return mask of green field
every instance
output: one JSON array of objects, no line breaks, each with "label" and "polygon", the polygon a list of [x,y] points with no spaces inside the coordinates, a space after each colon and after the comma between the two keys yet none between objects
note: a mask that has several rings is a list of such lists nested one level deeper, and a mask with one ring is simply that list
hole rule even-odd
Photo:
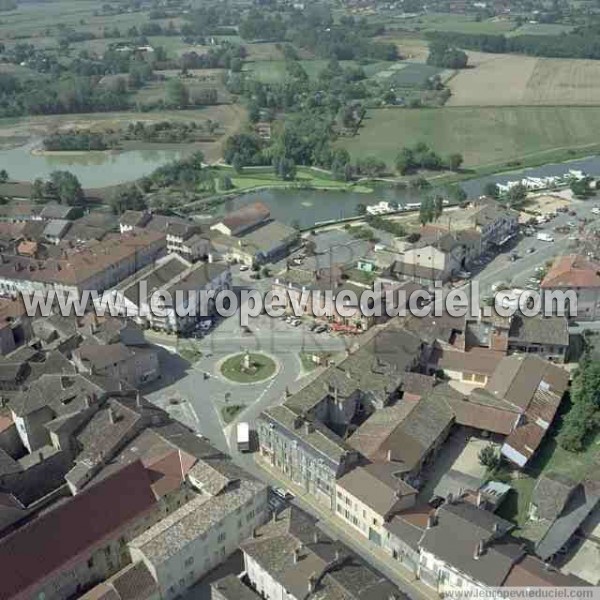
[{"label": "green field", "polygon": [[423,141],[443,156],[458,151],[465,157],[465,167],[474,168],[495,165],[502,168],[508,162],[562,150],[591,148],[599,143],[597,131],[600,127],[600,107],[524,107],[448,107],[437,109],[377,109],[369,111],[358,136],[339,140],[338,144],[348,149],[354,158],[376,155],[391,165],[401,147]]},{"label": "green field", "polygon": [[402,88],[421,88],[427,80],[435,75],[443,73],[444,69],[424,64],[408,62],[397,62],[392,64],[388,67],[376,73],[373,78],[380,82]]},{"label": "green field", "polygon": [[515,23],[509,20],[501,19],[490,19],[478,21],[472,16],[452,14],[435,13],[433,14],[422,15],[409,19],[404,19],[400,21],[392,21],[391,26],[400,24],[401,28],[416,31],[430,32],[431,31],[444,31],[460,33],[499,34],[509,32],[515,28]]},{"label": "green field", "polygon": [[573,26],[558,24],[527,23],[507,34],[510,36],[527,35],[559,35],[563,33],[568,33],[573,30]]}]

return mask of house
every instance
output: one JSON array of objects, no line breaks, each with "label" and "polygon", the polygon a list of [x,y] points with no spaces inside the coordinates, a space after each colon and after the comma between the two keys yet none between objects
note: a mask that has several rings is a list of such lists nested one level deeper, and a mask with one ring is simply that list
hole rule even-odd
[{"label": "house", "polygon": [[129,600],[134,597],[137,600],[160,600],[160,595],[158,587],[154,579],[149,571],[143,563],[134,563],[128,565],[117,573],[93,588],[88,592],[79,598],[82,600],[97,600],[107,598],[114,600]]},{"label": "house", "polygon": [[22,298],[13,299],[5,298],[0,298],[0,354],[5,355],[10,353],[20,346],[29,342],[33,336],[31,321],[26,311]]},{"label": "house", "polygon": [[157,351],[149,347],[128,347],[120,343],[104,345],[98,344],[85,344],[73,351],[73,361],[80,373],[102,376],[124,381],[132,387],[138,388],[155,380],[161,375]]},{"label": "house", "polygon": [[168,224],[166,228],[167,252],[176,252],[188,260],[193,262],[210,254],[210,243],[208,239],[202,235],[199,225],[191,223],[173,222]]},{"label": "house", "polygon": [[396,475],[397,471],[394,465],[389,463],[358,466],[347,473],[336,482],[336,515],[358,531],[377,546],[382,546],[385,538],[385,525],[396,512],[414,507],[417,491]]},{"label": "house", "polygon": [[129,545],[132,560],[145,564],[157,583],[163,600],[170,600],[184,593],[202,577],[238,549],[243,540],[252,537],[254,530],[267,520],[267,486],[252,478],[228,460],[221,458],[198,460],[188,473],[187,479],[195,494],[193,498],[131,541]]},{"label": "house", "polygon": [[128,316],[141,326],[173,332],[186,331],[201,313],[211,314],[215,301],[210,302],[208,297],[203,299],[203,293],[211,292],[215,293],[230,288],[231,276],[228,266],[223,263],[191,263],[177,254],[171,254],[142,270],[123,282],[111,291],[111,300],[119,313]]},{"label": "house", "polygon": [[241,263],[249,265],[270,263],[278,261],[287,255],[290,248],[299,240],[299,231],[278,221],[270,221],[238,238],[238,245],[229,249],[228,256]]},{"label": "house", "polygon": [[0,579],[0,596],[7,599],[22,600],[37,598],[56,600],[76,595],[96,582],[118,572],[130,559],[123,552],[122,540],[126,542],[154,522],[157,514],[157,502],[151,488],[149,474],[139,461],[123,467],[83,492],[42,513],[36,518],[0,540],[0,559],[3,575]]},{"label": "house", "polygon": [[333,598],[343,598],[349,600],[362,600],[369,597],[375,600],[403,600],[407,597],[391,582],[362,560],[341,542],[333,540],[319,530],[314,519],[299,509],[293,507],[287,509],[257,531],[257,536],[242,543],[241,547],[244,557],[244,566],[248,583],[259,595],[267,600],[321,600]]},{"label": "house", "polygon": [[75,454],[74,465],[64,477],[73,494],[80,493],[103,468],[122,450],[124,446],[148,427],[163,424],[169,421],[168,414],[149,402],[137,391],[114,392],[100,404],[52,423],[48,427],[52,432],[52,440],[54,445],[61,448],[69,449]]},{"label": "house", "polygon": [[557,554],[565,547],[579,528],[600,502],[600,486],[598,481],[590,479],[579,482],[573,481],[567,476],[551,473],[540,476],[533,491],[529,512],[531,522],[528,526],[529,530],[533,532],[532,539],[535,544],[535,553],[544,561],[552,561]]},{"label": "house", "polygon": [[526,317],[517,312],[511,319],[508,337],[508,353],[518,352],[535,354],[547,360],[558,362],[565,362],[570,342],[570,338],[568,326],[568,319],[564,316],[547,316],[539,315]]},{"label": "house", "polygon": [[63,205],[55,202],[51,202],[44,205],[39,214],[39,218],[44,221],[63,220],[72,221],[82,216],[82,209],[78,207]]},{"label": "house", "polygon": [[484,252],[489,249],[501,247],[516,235],[518,228],[518,222],[519,212],[503,206],[499,203],[489,199],[473,202],[468,208],[442,214],[436,225],[450,230],[471,229],[479,233],[481,240],[480,251]]},{"label": "house", "polygon": [[504,441],[501,452],[508,460],[521,467],[525,466],[535,453],[553,420],[569,383],[568,372],[554,364],[531,355],[513,355],[503,359],[485,388],[475,395],[485,402],[491,398],[507,407],[508,411],[516,411],[520,416],[513,430]]},{"label": "house", "polygon": [[239,576],[231,574],[211,583],[211,600],[261,600],[262,597],[249,586],[245,584]]},{"label": "house", "polygon": [[[10,406],[13,419],[22,442],[29,452],[33,452],[39,448],[51,444],[51,432],[47,425],[59,423],[64,417],[86,411],[92,411],[97,403],[108,393],[108,389],[82,375],[45,374],[33,381],[27,389],[21,392],[11,401]],[[105,381],[104,385],[118,387],[118,383]]]},{"label": "house", "polygon": [[557,257],[541,283],[541,291],[546,292],[565,292],[574,291],[577,297],[576,313],[574,307],[570,307],[569,315],[579,321],[595,320],[600,317],[600,264],[578,255],[570,255]]},{"label": "house", "polygon": [[238,237],[267,222],[270,218],[270,211],[266,205],[261,202],[254,202],[229,213],[210,227],[211,230],[216,231],[225,235]]},{"label": "house", "polygon": [[385,532],[383,545],[385,550],[406,569],[414,575],[418,574],[420,555],[420,542],[428,523],[432,509],[429,505],[416,505],[411,508],[398,512],[387,522],[383,525]]},{"label": "house", "polygon": [[47,222],[42,234],[47,241],[53,244],[58,244],[63,238],[71,226],[71,221],[63,219],[52,219]]},{"label": "house", "polygon": [[468,591],[484,590],[488,588],[501,586],[506,579],[512,568],[524,555],[522,547],[507,535],[514,526],[510,523],[491,513],[461,499],[454,501],[451,497],[430,517],[419,545],[420,549],[419,579],[442,596]]}]

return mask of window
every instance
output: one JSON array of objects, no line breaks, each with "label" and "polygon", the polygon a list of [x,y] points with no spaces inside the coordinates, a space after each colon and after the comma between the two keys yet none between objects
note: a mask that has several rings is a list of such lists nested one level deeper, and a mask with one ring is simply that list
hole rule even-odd
[{"label": "window", "polygon": [[92,569],[94,565],[94,561],[92,556],[87,562],[87,567],[90,569]]},{"label": "window", "polygon": [[194,557],[192,556],[191,556],[187,558],[184,563],[185,566],[188,567],[192,565],[194,561]]},{"label": "window", "polygon": [[219,534],[218,538],[218,542],[223,542],[226,538],[226,534],[227,533],[223,532]]}]

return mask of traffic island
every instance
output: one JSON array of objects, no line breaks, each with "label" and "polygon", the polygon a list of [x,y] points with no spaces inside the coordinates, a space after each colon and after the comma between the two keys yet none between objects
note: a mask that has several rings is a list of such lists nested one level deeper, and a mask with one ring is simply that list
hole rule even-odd
[{"label": "traffic island", "polygon": [[265,354],[261,353],[256,353],[244,352],[229,357],[224,360],[219,367],[221,375],[227,379],[236,383],[257,383],[268,379],[274,376],[278,369],[276,361]]}]

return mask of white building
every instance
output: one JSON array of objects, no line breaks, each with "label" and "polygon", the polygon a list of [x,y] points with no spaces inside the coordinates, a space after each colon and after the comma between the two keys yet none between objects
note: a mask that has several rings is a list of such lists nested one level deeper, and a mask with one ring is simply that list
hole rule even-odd
[{"label": "white building", "polygon": [[250,477],[230,462],[225,460],[209,462],[200,459],[187,474],[188,481],[198,495],[131,542],[129,548],[133,561],[142,561],[156,580],[163,600],[170,600],[181,595],[207,573],[236,551],[244,540],[252,536],[255,529],[267,520],[267,489],[266,485]]}]

